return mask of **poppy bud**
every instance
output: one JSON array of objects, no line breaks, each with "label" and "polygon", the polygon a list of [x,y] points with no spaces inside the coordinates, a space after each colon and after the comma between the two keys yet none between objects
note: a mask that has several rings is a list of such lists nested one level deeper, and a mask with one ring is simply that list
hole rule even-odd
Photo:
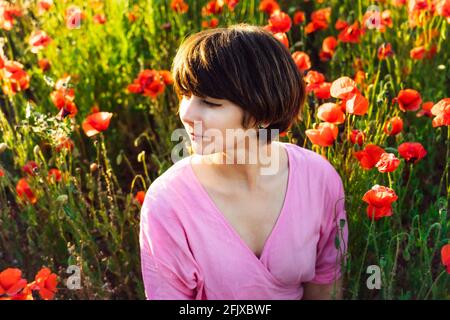
[{"label": "poppy bud", "polygon": [[93,172],[97,171],[98,167],[99,166],[95,163],[93,163],[90,165],[90,169],[91,173],[95,173]]},{"label": "poppy bud", "polygon": [[67,202],[68,200],[68,196],[65,194],[58,196],[56,200],[56,202],[57,202],[61,204],[63,204]]},{"label": "poppy bud", "polygon": [[41,151],[40,147],[38,146],[40,145],[36,145],[33,150],[34,153],[37,157],[38,155]]},{"label": "poppy bud", "polygon": [[0,143],[0,154],[1,154],[6,151],[7,147],[8,147],[6,143]]},{"label": "poppy bud", "polygon": [[138,163],[139,162],[143,162],[145,158],[145,151],[143,151],[140,153],[139,154],[137,158]]}]

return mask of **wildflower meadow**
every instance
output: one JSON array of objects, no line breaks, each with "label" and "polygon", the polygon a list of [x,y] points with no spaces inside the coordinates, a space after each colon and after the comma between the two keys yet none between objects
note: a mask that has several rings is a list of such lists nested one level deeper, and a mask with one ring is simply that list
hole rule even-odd
[{"label": "wildflower meadow", "polygon": [[171,150],[180,141],[172,141],[171,133],[182,126],[178,114],[179,101],[172,84],[171,65],[177,49],[185,37],[201,30],[243,23],[263,26],[288,48],[306,83],[307,97],[303,112],[288,130],[280,134],[279,140],[313,150],[327,159],[338,171],[344,183],[349,235],[347,259],[344,268],[344,299],[450,299],[450,222],[449,215],[450,185],[450,0],[286,0],[164,0],[36,0],[0,1],[0,200],[0,299],[144,299],[139,252],[139,215],[146,191],[152,182],[172,165]]}]

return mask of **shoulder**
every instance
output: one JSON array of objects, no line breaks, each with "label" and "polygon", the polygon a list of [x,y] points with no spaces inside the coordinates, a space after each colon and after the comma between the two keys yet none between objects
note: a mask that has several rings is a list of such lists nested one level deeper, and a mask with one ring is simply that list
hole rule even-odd
[{"label": "shoulder", "polygon": [[314,190],[317,195],[321,195],[325,203],[334,202],[344,197],[344,188],[342,178],[334,166],[323,156],[313,151],[291,143],[285,143],[292,156],[291,157],[295,162],[295,169],[299,178],[308,183],[308,186]]},{"label": "shoulder", "polygon": [[284,143],[285,147],[286,146],[296,162],[298,167],[302,167],[306,169],[313,174],[315,178],[321,178],[334,181],[341,178],[335,168],[326,158],[319,154],[311,150],[302,147],[292,143]]},{"label": "shoulder", "polygon": [[186,171],[190,163],[190,157],[187,157],[180,160],[175,163],[163,173],[153,181],[147,190],[145,195],[144,202],[141,209],[141,218],[145,215],[153,214],[154,216],[157,212],[158,216],[165,215],[170,215],[174,208],[177,202],[176,200],[178,195],[185,187],[183,184],[186,177]]}]

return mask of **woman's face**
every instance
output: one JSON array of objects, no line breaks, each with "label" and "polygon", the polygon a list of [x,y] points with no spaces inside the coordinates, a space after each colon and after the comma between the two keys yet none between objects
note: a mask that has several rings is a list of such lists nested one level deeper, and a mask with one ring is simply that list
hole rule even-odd
[{"label": "woman's face", "polygon": [[247,130],[242,127],[242,123],[244,115],[243,109],[228,100],[216,99],[208,97],[202,98],[192,94],[189,96],[183,96],[180,105],[180,118],[190,138],[192,147],[195,153],[203,155],[234,150],[239,146],[245,146],[245,135],[252,135],[252,129]]}]

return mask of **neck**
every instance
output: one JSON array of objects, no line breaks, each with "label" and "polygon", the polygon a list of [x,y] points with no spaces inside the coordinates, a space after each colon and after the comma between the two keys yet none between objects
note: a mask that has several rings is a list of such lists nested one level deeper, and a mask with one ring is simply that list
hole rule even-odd
[{"label": "neck", "polygon": [[245,147],[212,154],[205,156],[202,160],[203,163],[207,163],[217,176],[224,181],[231,181],[245,188],[249,191],[254,191],[266,181],[270,181],[276,175],[285,168],[284,164],[287,159],[282,146],[278,143],[272,142],[253,148]]}]

